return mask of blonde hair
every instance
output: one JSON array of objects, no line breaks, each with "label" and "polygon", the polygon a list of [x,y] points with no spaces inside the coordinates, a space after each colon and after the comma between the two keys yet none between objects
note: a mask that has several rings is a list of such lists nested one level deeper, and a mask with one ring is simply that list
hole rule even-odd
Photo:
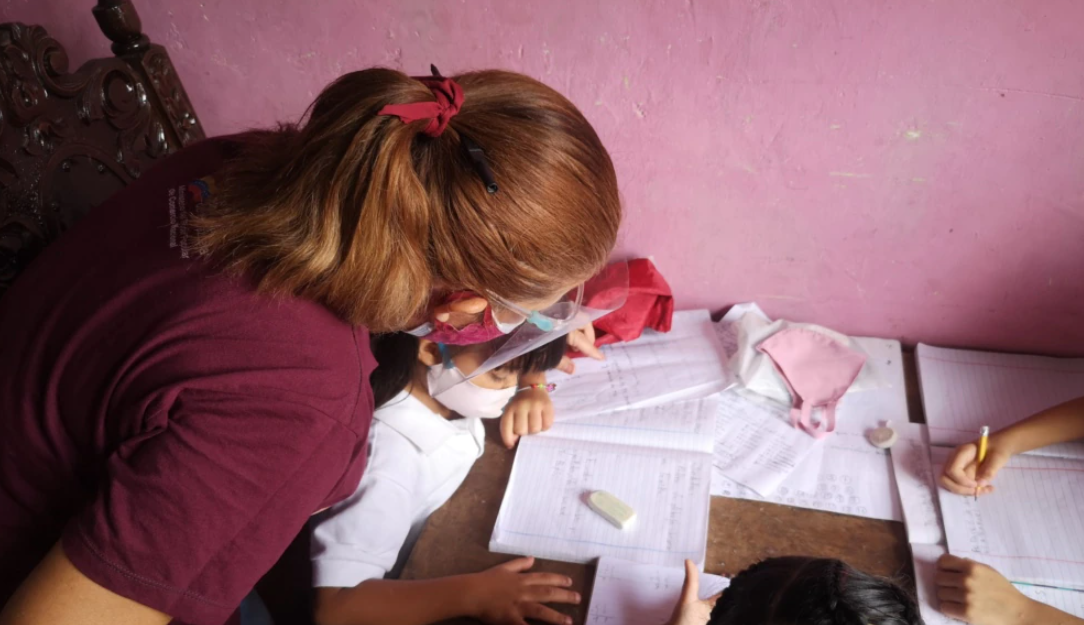
[{"label": "blonde hair", "polygon": [[[595,132],[575,106],[554,90],[526,76],[504,71],[480,71],[453,77],[465,91],[465,103],[440,137],[422,135],[426,120],[405,124],[397,118],[376,115],[384,105],[434,100],[432,92],[420,82],[392,69],[369,69],[344,75],[322,91],[303,124],[240,135],[237,152],[215,176],[216,190],[194,221],[197,246],[202,252],[251,277],[261,291],[305,297],[318,301],[347,321],[380,332],[402,330],[425,309],[433,287],[495,294],[513,302],[546,298],[603,267],[615,243],[622,212],[613,165]],[[473,167],[463,144],[464,136],[483,148],[500,190],[490,195]]]}]

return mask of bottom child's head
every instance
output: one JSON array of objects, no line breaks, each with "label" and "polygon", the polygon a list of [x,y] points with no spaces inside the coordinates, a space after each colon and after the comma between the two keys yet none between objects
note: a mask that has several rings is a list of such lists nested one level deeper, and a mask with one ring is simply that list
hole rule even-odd
[{"label": "bottom child's head", "polygon": [[716,604],[711,615],[710,625],[923,625],[915,601],[910,594],[892,581],[866,574],[839,560],[807,557],[780,557],[766,560],[750,567],[735,576]]},{"label": "bottom child's head", "polygon": [[378,363],[370,379],[376,407],[380,407],[404,390],[431,398],[446,408],[467,417],[495,418],[501,416],[504,407],[518,391],[520,375],[543,372],[557,367],[565,351],[565,340],[558,339],[467,380],[496,350],[493,343],[457,346],[440,344],[405,333],[373,334],[371,341],[372,352]]}]

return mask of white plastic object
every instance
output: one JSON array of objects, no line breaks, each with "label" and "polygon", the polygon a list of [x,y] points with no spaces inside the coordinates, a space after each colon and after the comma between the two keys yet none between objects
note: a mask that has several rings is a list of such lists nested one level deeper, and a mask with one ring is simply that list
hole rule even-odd
[{"label": "white plastic object", "polygon": [[588,498],[588,504],[593,510],[616,527],[620,529],[625,529],[634,521],[636,514],[634,509],[610,493],[602,490],[592,492]]},{"label": "white plastic object", "polygon": [[867,438],[872,445],[881,449],[889,449],[894,446],[898,439],[898,435],[889,422],[884,425],[873,430],[868,433]]}]

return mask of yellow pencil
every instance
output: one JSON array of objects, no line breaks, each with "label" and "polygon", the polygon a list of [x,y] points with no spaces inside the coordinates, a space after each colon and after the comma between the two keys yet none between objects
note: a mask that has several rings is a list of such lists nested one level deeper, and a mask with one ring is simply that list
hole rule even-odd
[{"label": "yellow pencil", "polygon": [[[980,435],[976,471],[978,471],[985,459],[987,452],[989,432],[989,426],[982,426],[980,430]],[[979,486],[976,486],[975,496],[976,500],[979,490]]]}]

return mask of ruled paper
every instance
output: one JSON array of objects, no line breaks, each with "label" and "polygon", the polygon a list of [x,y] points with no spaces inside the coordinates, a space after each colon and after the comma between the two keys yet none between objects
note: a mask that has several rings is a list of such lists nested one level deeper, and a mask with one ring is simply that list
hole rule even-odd
[{"label": "ruled paper", "polygon": [[900,499],[909,542],[925,544],[941,544],[944,539],[937,491],[938,487],[931,463],[926,427],[921,424],[908,423],[894,426],[900,438],[890,452],[895,480]]},{"label": "ruled paper", "polygon": [[[603,556],[598,562],[586,621],[586,625],[665,625],[669,620],[680,597],[684,581],[684,568],[645,565]],[[716,575],[699,573],[699,598],[705,599],[715,596],[729,586],[729,579]]]},{"label": "ruled paper", "polygon": [[[976,440],[980,427],[987,425],[997,431],[1045,409],[1084,395],[1084,359],[1065,359],[947,349],[920,344],[916,351],[924,407],[932,445],[954,446]],[[1084,459],[1084,442],[1072,442],[1048,447],[1028,453]]]},{"label": "ruled paper", "polygon": [[1068,614],[1084,619],[1084,591],[1078,591],[1017,584],[1017,589],[1030,598],[1058,609]]},{"label": "ruled paper", "polygon": [[548,373],[550,380],[558,386],[552,398],[558,420],[594,415],[613,410],[705,397],[726,388],[730,382],[728,367],[707,310],[678,312],[674,314],[670,333],[662,333],[646,330],[643,336],[631,342],[603,347],[606,360],[598,361],[587,358],[575,359],[576,371],[572,376],[556,371]]},{"label": "ruled paper", "polygon": [[535,436],[607,443],[616,442],[660,449],[678,449],[711,454],[713,447],[718,407],[721,400],[717,394],[709,398],[629,409],[555,422],[551,429]]},{"label": "ruled paper", "polygon": [[[505,495],[490,541],[490,550],[581,563],[606,555],[647,564],[681,566],[686,558],[703,567],[710,504],[711,454],[693,451],[660,449],[622,444],[616,434],[613,443],[535,436],[522,438]],[[587,506],[587,497],[595,490],[606,490],[635,509],[638,516],[629,528],[617,529]]]},{"label": "ruled paper", "polygon": [[[958,495],[938,489],[949,553],[990,565],[1014,582],[1023,582],[1084,590],[1084,462],[1059,458],[1023,455],[1012,458],[997,476],[995,493],[977,498]],[[951,449],[934,447],[932,455],[933,469],[939,475]]]},{"label": "ruled paper", "polygon": [[770,496],[782,482],[786,480],[811,451],[823,442],[792,426],[789,420],[789,409],[773,402],[757,402],[732,390],[717,395],[714,454],[713,463],[715,472],[754,491],[761,496]]}]

